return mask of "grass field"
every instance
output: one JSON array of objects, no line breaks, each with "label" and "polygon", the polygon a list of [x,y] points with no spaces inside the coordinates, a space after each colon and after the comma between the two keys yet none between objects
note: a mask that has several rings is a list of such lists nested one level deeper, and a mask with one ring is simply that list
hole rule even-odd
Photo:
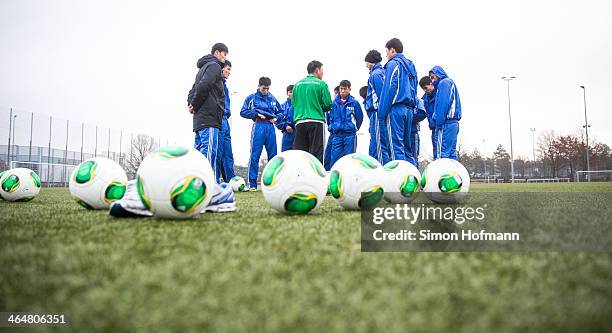
[{"label": "grass field", "polygon": [[[287,218],[267,207],[260,193],[237,193],[238,212],[228,214],[207,214],[196,220],[184,221],[113,219],[104,211],[86,211],[71,200],[67,189],[43,189],[34,202],[13,204],[0,201],[0,311],[33,311],[65,313],[70,326],[38,330],[85,332],[315,331],[390,332],[547,332],[610,332],[612,321],[612,254],[570,253],[360,253],[360,213],[342,211],[329,197],[312,215]],[[473,185],[473,191],[565,191],[612,192],[612,183],[573,184]]]}]

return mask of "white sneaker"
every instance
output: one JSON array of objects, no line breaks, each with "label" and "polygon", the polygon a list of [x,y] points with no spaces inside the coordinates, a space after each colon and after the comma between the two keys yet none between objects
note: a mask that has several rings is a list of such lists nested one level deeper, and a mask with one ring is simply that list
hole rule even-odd
[{"label": "white sneaker", "polygon": [[137,192],[136,184],[136,180],[130,180],[127,184],[126,192],[122,198],[112,203],[110,207],[109,214],[114,217],[148,217],[153,216],[152,212],[145,208],[141,201]]},{"label": "white sneaker", "polygon": [[215,187],[215,191],[208,206],[203,209],[201,213],[210,212],[231,212],[237,209],[236,205],[233,191],[231,187],[226,183],[221,183]]}]

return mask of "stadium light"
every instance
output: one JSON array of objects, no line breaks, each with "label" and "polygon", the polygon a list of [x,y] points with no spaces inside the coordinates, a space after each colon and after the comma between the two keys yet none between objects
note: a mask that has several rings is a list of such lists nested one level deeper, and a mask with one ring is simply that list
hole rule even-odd
[{"label": "stadium light", "polygon": [[485,149],[486,142],[486,138],[484,138],[482,139],[483,145],[483,152],[482,150],[484,169],[484,173],[486,176],[487,172],[487,165]]},{"label": "stadium light", "polygon": [[[238,95],[239,92],[236,90],[234,90],[230,92],[230,99],[234,99],[234,96]],[[229,122],[230,127],[233,127],[233,119],[236,117],[230,117]],[[230,112],[231,110],[231,106],[236,104],[232,102],[230,102]]]},{"label": "stadium light", "polygon": [[533,173],[535,173],[536,164],[535,149],[535,133],[536,129],[534,128],[530,128],[530,130],[532,133],[532,144],[533,162]]},{"label": "stadium light", "polygon": [[587,117],[586,96],[586,89],[584,85],[581,85],[580,88],[582,88],[583,92],[584,109],[585,123],[586,124],[581,127],[585,128],[586,138],[586,152],[587,174],[587,182],[590,182],[590,173],[587,171],[590,171],[589,147],[589,142],[588,129],[591,125],[588,125]]},{"label": "stadium light", "polygon": [[514,165],[513,150],[512,129],[511,111],[510,94],[510,81],[515,79],[517,77],[513,76],[508,77],[504,76],[503,75],[501,79],[507,82],[508,102],[509,123],[510,135],[510,146],[511,168],[511,182],[513,183],[515,182],[514,173]]}]

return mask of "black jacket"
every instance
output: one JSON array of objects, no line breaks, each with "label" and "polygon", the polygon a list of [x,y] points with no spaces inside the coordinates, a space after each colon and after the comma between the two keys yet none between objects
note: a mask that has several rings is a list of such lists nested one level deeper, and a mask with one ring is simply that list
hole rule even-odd
[{"label": "black jacket", "polygon": [[193,132],[197,131],[203,128],[207,128],[212,127],[221,128],[222,118],[225,106],[225,95],[223,85],[223,80],[221,63],[212,55],[207,55],[198,60],[197,65],[199,70],[196,76],[195,81],[188,95],[188,104],[192,105],[194,110],[193,119]]}]

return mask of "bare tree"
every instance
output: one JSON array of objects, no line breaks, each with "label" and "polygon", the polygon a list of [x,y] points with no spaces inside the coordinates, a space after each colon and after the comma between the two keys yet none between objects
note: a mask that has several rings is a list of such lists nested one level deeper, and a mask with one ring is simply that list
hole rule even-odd
[{"label": "bare tree", "polygon": [[124,166],[123,166],[127,174],[129,179],[134,179],[139,166],[142,161],[146,155],[158,148],[158,144],[154,138],[146,135],[141,135],[139,134],[132,140],[130,150],[128,153],[128,157],[125,161]]},{"label": "bare tree", "polygon": [[456,146],[456,153],[459,160],[461,161],[461,156],[469,154],[468,153],[468,147],[467,147],[463,144],[460,142],[458,142]]},{"label": "bare tree", "polygon": [[556,136],[553,130],[542,133],[538,139],[537,150],[542,159],[544,166],[547,161],[550,166],[552,177],[557,177],[558,163],[559,156],[557,151],[555,148]]}]

